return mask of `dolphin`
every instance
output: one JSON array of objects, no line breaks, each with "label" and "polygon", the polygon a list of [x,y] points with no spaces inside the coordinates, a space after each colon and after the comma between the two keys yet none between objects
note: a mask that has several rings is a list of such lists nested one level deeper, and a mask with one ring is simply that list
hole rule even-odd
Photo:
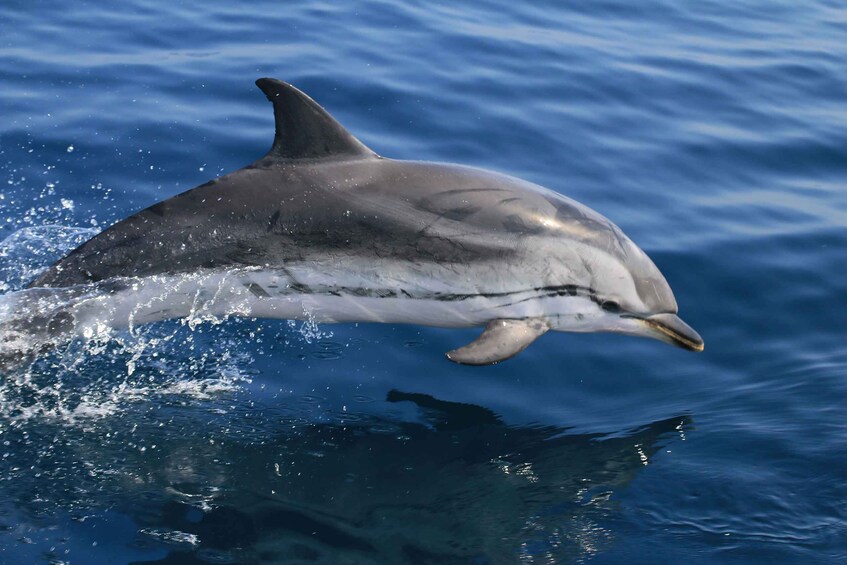
[{"label": "dolphin", "polygon": [[229,315],[283,319],[307,319],[325,323],[360,321],[452,327],[485,326],[479,338],[446,354],[448,360],[467,365],[494,364],[516,355],[547,331],[613,332],[650,337],[694,351],[703,350],[703,339],[677,316],[678,306],[668,283],[653,262],[615,224],[593,210],[552,190],[503,174],[460,165],[396,160],[382,157],[364,145],[311,98],[287,82],[264,77],[255,82],[273,105],[276,134],[270,152],[250,165],[144,209],[104,230],[47,269],[31,283],[16,306],[27,314],[15,327],[39,334],[43,343],[96,335],[100,328],[125,328],[162,319]]}]

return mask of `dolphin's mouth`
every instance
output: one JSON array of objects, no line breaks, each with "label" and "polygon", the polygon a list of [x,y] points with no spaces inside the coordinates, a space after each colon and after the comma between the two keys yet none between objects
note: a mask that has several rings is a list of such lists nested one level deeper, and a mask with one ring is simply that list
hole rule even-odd
[{"label": "dolphin's mouth", "polygon": [[659,333],[663,340],[687,350],[699,352],[704,350],[704,344],[703,340],[697,332],[680,319],[677,315],[668,313],[658,314],[638,319],[652,330]]}]

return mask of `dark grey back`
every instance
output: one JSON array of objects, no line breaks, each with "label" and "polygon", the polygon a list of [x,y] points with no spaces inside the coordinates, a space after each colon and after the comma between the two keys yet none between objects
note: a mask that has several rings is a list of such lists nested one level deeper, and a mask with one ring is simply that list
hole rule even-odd
[{"label": "dark grey back", "polygon": [[[577,202],[536,185],[493,172],[454,165],[397,161],[381,158],[362,144],[305,94],[281,81],[262,79],[256,82],[275,105],[276,135],[272,151],[252,165],[154,205],[118,223],[76,249],[33,282],[31,286],[62,287],[120,277],[181,273],[206,268],[252,266],[282,268],[292,264],[357,258],[378,265],[381,260],[399,260],[419,265],[461,266],[484,262],[536,270],[555,284],[573,284],[573,280],[556,280],[556,262],[574,255],[566,251],[578,241],[614,257],[635,271],[633,278],[645,303],[662,310],[675,303],[669,288],[654,264],[607,219]],[[591,277],[592,264],[583,256],[577,269]]]}]

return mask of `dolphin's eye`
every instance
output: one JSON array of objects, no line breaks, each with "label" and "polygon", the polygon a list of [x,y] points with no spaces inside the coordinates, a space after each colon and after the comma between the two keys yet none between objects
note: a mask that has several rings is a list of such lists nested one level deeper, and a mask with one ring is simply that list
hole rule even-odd
[{"label": "dolphin's eye", "polygon": [[615,301],[611,300],[606,300],[601,303],[601,308],[606,311],[612,313],[617,313],[621,311],[621,308],[619,303]]}]

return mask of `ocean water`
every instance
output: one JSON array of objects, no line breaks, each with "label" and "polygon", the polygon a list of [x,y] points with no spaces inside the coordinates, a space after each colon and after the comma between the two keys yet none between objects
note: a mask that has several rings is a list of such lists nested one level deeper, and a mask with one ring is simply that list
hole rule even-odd
[{"label": "ocean water", "polygon": [[331,325],[241,319],[170,321],[66,347],[0,376],[0,563],[301,563],[690,563],[832,563],[847,559],[847,103],[847,7],[841,2],[509,2],[444,3],[383,1],[319,2],[73,2],[8,0],[0,8],[0,293],[11,296],[44,267],[99,230],[143,207],[251,162],[269,149],[273,133],[272,109],[252,81],[263,76],[282,78],[306,91],[374,150],[387,157],[454,162],[503,171],[564,193],[611,218],[654,259],[674,289],[682,317],[705,337],[706,351],[695,355],[654,341],[605,334],[548,334],[516,358],[493,367],[463,367],[446,362],[442,353],[471,340],[479,331],[364,324]]}]

